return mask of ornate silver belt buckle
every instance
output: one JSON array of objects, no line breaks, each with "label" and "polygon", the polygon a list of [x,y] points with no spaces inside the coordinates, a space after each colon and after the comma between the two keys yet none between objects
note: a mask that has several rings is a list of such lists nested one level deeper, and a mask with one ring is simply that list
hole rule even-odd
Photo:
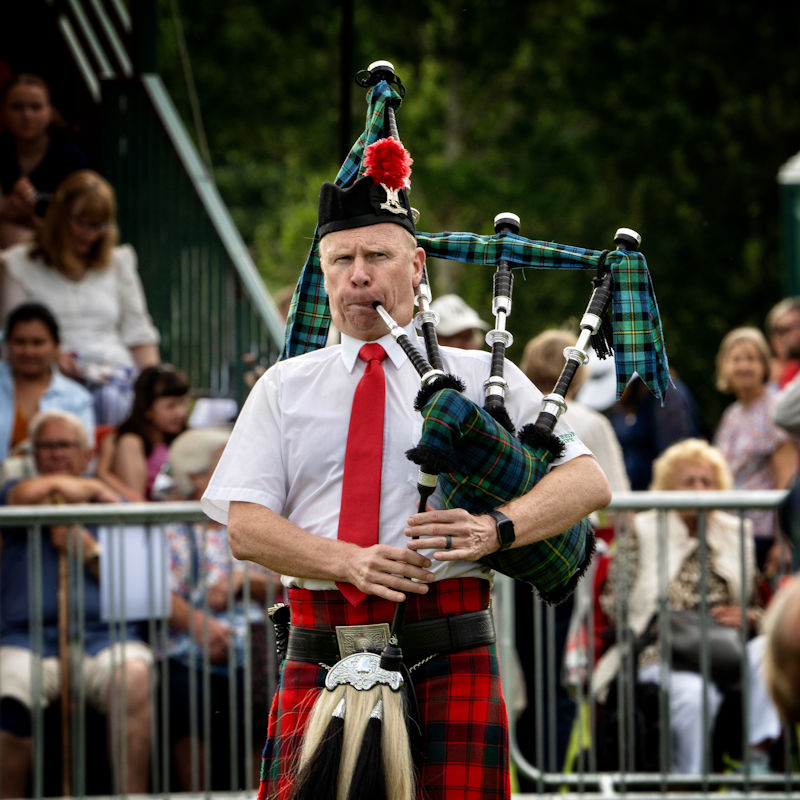
[{"label": "ornate silver belt buckle", "polygon": [[336,626],[335,629],[338,643],[340,660],[354,654],[367,651],[380,653],[389,642],[390,628],[388,623],[345,626]]}]

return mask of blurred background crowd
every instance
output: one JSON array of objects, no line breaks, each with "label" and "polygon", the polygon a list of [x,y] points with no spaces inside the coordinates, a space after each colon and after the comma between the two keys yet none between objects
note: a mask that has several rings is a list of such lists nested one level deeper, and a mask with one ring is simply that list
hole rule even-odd
[{"label": "blurred background crowd", "polygon": [[[630,4],[560,3],[427,3],[388,28],[373,11],[343,1],[331,26],[329,4],[313,4],[300,20],[292,3],[227,2],[198,4],[183,18],[177,3],[140,3],[129,42],[139,83],[106,81],[97,87],[52,55],[55,24],[41,26],[29,56],[13,31],[28,30],[36,8],[10,10],[0,41],[0,301],[3,323],[0,369],[0,503],[195,501],[201,496],[248,388],[278,355],[293,288],[314,227],[317,186],[331,176],[359,130],[364,107],[351,78],[373,58],[391,57],[410,94],[398,114],[404,141],[415,155],[412,201],[423,210],[420,230],[486,230],[501,205],[521,214],[523,236],[603,249],[621,223],[640,229],[659,301],[674,383],[661,405],[636,377],[617,399],[613,360],[591,357],[573,383],[567,419],[601,462],[614,491],[789,489],[782,511],[748,511],[740,564],[737,519],[716,510],[699,525],[697,512],[670,512],[667,531],[678,556],[670,566],[669,605],[675,612],[707,608],[715,623],[746,632],[751,763],[772,770],[789,703],[773,708],[764,671],[762,618],[787,576],[797,570],[795,489],[800,455],[800,266],[794,229],[780,215],[779,169],[800,149],[800,67],[793,55],[800,11],[735,3],[694,5],[672,0],[642,15]],[[229,705],[231,665],[243,669],[245,627],[264,639],[265,600],[282,592],[274,574],[232,560],[223,528],[185,524],[168,528],[171,606],[169,664],[171,738],[179,787],[192,788],[188,709],[200,653],[214,664],[210,702],[220,715]],[[639,687],[656,684],[659,656],[652,639],[654,520],[644,511],[621,524],[601,515],[595,521],[601,545],[586,585],[596,637],[597,678],[589,691],[608,707],[621,657],[613,626],[621,585],[634,596]],[[517,346],[507,353],[544,394],[554,386],[590,290],[586,277],[532,271],[517,281],[512,320]],[[480,349],[491,323],[490,279],[466,264],[429,263],[441,344]],[[212,224],[238,282],[206,275],[217,260],[166,176],[176,167],[146,146],[149,128],[133,113],[144,97],[158,109],[159,124],[184,133],[182,162],[206,211],[220,209]],[[3,529],[1,685],[25,666],[24,533]],[[3,785],[24,793],[30,766],[30,685],[0,698]],[[686,667],[671,675],[674,771],[699,772],[698,670]],[[99,634],[87,647],[87,680],[96,682],[95,706],[106,714],[118,682],[127,682],[129,723],[148,730],[154,708],[136,693],[136,667],[123,675],[96,657],[112,646]],[[520,589],[517,622],[521,672],[518,734],[526,757],[536,760],[533,719],[551,711],[536,708],[530,627]],[[556,763],[563,766],[577,706],[567,682],[558,681]],[[587,612],[577,598],[556,608],[558,674],[571,634]],[[145,791],[147,754],[131,749],[115,780],[129,791]],[[149,672],[154,658],[141,631],[131,630],[127,661]],[[731,689],[722,676],[711,689],[712,720],[723,719]],[[266,665],[259,663],[246,696],[262,714]],[[90,529],[78,545],[89,571],[99,555]],[[47,559],[55,570],[66,535],[53,528]],[[699,562],[699,528],[710,546],[709,564]],[[190,129],[168,126],[180,111]],[[263,729],[252,732],[255,764]],[[177,108],[161,96],[169,87]]]}]

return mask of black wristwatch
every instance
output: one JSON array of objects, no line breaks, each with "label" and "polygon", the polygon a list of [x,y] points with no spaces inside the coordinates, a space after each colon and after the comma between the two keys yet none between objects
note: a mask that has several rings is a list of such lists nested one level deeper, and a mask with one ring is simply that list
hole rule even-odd
[{"label": "black wristwatch", "polygon": [[500,511],[496,510],[486,512],[495,519],[496,528],[498,540],[500,543],[500,551],[508,549],[515,541],[515,534],[514,523]]}]

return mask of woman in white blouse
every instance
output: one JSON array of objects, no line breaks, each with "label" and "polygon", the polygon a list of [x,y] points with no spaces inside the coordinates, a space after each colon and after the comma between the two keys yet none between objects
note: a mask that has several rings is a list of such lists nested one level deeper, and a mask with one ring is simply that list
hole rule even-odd
[{"label": "woman in white blouse", "polygon": [[116,205],[113,188],[94,171],[82,170],[68,176],[53,195],[43,225],[32,242],[11,247],[0,255],[0,265],[3,271],[3,312],[7,312],[19,302],[33,300],[49,306],[58,320],[62,334],[60,365],[62,372],[85,383],[95,394],[97,423],[116,423],[126,415],[130,404],[132,383],[141,368],[159,363],[158,344],[159,337],[149,315],[137,268],[135,251],[129,245],[117,246]]}]

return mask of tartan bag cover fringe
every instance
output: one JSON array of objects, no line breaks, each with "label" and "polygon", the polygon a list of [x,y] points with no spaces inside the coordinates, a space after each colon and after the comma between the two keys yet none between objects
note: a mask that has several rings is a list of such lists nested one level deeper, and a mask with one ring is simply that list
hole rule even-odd
[{"label": "tartan bag cover fringe", "polygon": [[[446,507],[460,507],[472,513],[483,513],[525,493],[537,483],[548,469],[553,454],[543,448],[532,448],[511,435],[490,414],[459,392],[448,388],[433,394],[422,410],[423,428],[419,444],[410,453],[416,463],[424,463],[428,454],[444,458],[455,466],[454,470],[438,475]],[[559,602],[570,593],[588,564],[594,549],[594,537],[588,520],[584,519],[560,534],[525,546],[491,554],[481,560],[493,569],[517,579],[531,583],[543,599],[549,602]]]},{"label": "tartan bag cover fringe", "polygon": [[[427,721],[423,733],[424,760],[419,777],[420,796],[428,800],[473,800],[510,797],[507,719],[501,697],[500,678],[494,646],[484,646],[429,660],[411,673],[422,718]],[[307,716],[325,681],[326,670],[313,664],[284,661],[280,683],[269,715],[268,738],[264,749],[259,800],[286,800],[291,789],[292,769],[298,757]],[[392,621],[395,607],[394,603],[371,596],[357,606],[351,606],[339,592],[289,589],[289,601],[294,626],[329,630],[335,626]],[[445,580],[432,584],[427,595],[408,595],[407,621],[482,610],[489,605],[489,583],[484,579],[471,578]]]}]

